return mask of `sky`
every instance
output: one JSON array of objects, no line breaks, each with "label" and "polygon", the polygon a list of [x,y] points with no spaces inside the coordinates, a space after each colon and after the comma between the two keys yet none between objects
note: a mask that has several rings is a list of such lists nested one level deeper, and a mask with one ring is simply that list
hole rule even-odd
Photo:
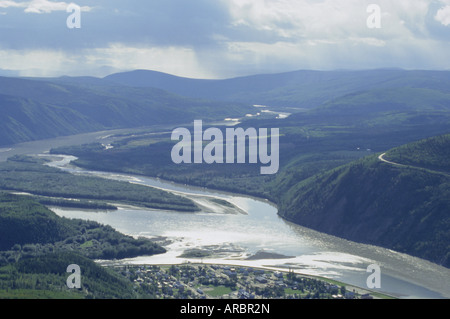
[{"label": "sky", "polygon": [[[185,77],[216,79],[263,73],[275,73],[306,69],[322,70],[390,68],[448,70],[450,65],[450,0],[139,0],[74,0],[73,4],[80,9],[78,16],[68,2],[44,0],[0,0],[0,74],[26,76],[93,76],[102,77],[115,72],[143,69],[154,70]],[[73,27],[75,22],[79,22],[79,28]]]}]

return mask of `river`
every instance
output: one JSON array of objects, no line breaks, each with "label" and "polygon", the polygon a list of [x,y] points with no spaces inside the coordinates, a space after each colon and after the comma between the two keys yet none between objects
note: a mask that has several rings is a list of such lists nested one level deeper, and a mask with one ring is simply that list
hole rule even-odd
[{"label": "river", "polygon": [[[356,243],[317,232],[286,221],[278,216],[276,206],[267,201],[246,196],[181,185],[152,178],[122,174],[88,171],[69,165],[73,157],[62,156],[54,160],[50,165],[79,174],[85,174],[126,181],[163,189],[190,198],[199,203],[205,204],[205,198],[212,197],[221,198],[239,207],[241,212],[234,214],[226,212],[208,202],[209,206],[197,213],[189,213],[143,209],[122,206],[116,211],[90,211],[75,209],[52,208],[59,216],[92,220],[109,225],[123,233],[134,236],[143,236],[159,240],[167,250],[165,254],[121,260],[121,263],[138,264],[177,264],[200,261],[200,259],[179,257],[186,251],[194,248],[210,252],[210,256],[204,257],[201,261],[207,263],[238,265],[283,270],[291,269],[297,273],[327,277],[365,288],[368,276],[367,267],[373,263],[381,267],[381,288],[375,290],[404,298],[450,298],[450,270],[424,260],[378,247]],[[122,131],[93,133],[14,145],[0,150],[0,161],[16,154],[44,154],[52,147],[87,143],[98,141],[107,144],[113,140],[111,135]]]}]

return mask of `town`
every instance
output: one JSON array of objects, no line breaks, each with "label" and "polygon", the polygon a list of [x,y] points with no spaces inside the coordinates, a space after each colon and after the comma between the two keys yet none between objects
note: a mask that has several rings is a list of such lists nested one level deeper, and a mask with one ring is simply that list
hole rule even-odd
[{"label": "town", "polygon": [[158,299],[372,299],[385,297],[380,294],[328,280],[315,278],[297,274],[292,271],[284,272],[248,267],[220,265],[198,264],[187,263],[179,265],[147,265],[143,266],[131,265],[115,266],[115,270],[133,282],[137,290],[151,298]]}]

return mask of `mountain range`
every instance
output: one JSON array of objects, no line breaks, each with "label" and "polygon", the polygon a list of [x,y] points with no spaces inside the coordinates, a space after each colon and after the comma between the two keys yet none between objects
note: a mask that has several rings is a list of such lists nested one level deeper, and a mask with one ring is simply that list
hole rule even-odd
[{"label": "mountain range", "polygon": [[105,84],[101,79],[79,78],[69,83],[63,79],[33,79],[0,77],[0,110],[2,115],[0,119],[0,145],[8,145],[28,141],[87,132],[119,128],[141,127],[159,124],[170,124],[189,123],[200,116],[206,120],[222,120],[229,116],[243,116],[253,108],[242,104],[181,97],[175,94],[155,88],[133,88],[124,86]]},{"label": "mountain range", "polygon": [[[21,142],[65,135],[110,129],[143,127],[157,124],[176,125],[191,123],[195,119],[214,121],[230,118],[242,118],[242,125],[248,127],[280,127],[280,171],[274,179],[262,179],[244,170],[224,170],[210,166],[210,175],[201,167],[183,170],[178,167],[172,171],[172,176],[192,182],[208,180],[208,186],[226,185],[230,191],[246,190],[254,195],[262,194],[277,203],[281,216],[301,225],[351,240],[378,245],[421,257],[450,267],[448,227],[449,196],[448,157],[450,125],[450,71],[411,71],[395,69],[358,71],[298,71],[275,74],[265,74],[221,80],[191,79],[145,70],[113,74],[104,78],[83,77],[35,78],[0,77],[0,146]],[[139,142],[139,148],[114,148],[115,156],[95,153],[96,165],[106,167],[102,161],[107,155],[109,163],[119,170],[126,169],[120,159],[132,157],[137,172],[150,167],[153,174],[167,173],[166,162],[150,165],[156,156],[139,156],[170,145],[154,144],[152,149]],[[289,111],[289,118],[244,117],[265,110],[254,105],[265,106],[270,110]]]},{"label": "mountain range", "polygon": [[313,108],[342,96],[363,91],[403,88],[420,88],[450,92],[450,71],[409,71],[398,69],[378,69],[372,70],[352,71],[348,70],[336,71],[325,71],[303,70],[283,73],[254,75],[220,80],[190,79],[175,76],[153,71],[141,70],[113,74],[103,79],[115,83],[132,87],[153,87],[173,92],[183,96],[266,105],[276,107]]},{"label": "mountain range", "polygon": [[[392,114],[393,109],[406,104],[409,112],[426,107],[427,116],[440,117],[441,113],[448,110],[448,99],[450,92],[450,71],[411,71],[387,69],[360,71],[298,71],[275,74],[264,74],[220,80],[190,79],[152,71],[140,70],[113,74],[104,78],[85,77],[34,78],[0,77],[0,109],[2,113],[0,120],[0,146],[33,140],[100,130],[147,126],[157,124],[172,124],[189,123],[195,119],[212,120],[222,120],[229,117],[237,118],[256,113],[253,105],[267,105],[273,108],[289,108],[289,112],[295,113],[305,109],[313,109],[314,121],[328,117],[351,119],[354,113],[390,112],[389,117],[396,116]],[[408,115],[411,121],[415,121],[414,112]]]}]

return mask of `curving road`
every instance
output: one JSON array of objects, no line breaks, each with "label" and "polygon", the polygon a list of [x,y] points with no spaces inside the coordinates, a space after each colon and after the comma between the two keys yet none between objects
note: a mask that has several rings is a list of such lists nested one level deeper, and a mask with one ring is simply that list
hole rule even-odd
[{"label": "curving road", "polygon": [[426,171],[431,173],[440,174],[445,176],[450,177],[450,174],[444,172],[433,170],[426,168],[415,166],[401,164],[386,160],[384,157],[386,154],[387,153],[382,153],[378,158],[380,161],[399,167],[411,168]]},{"label": "curving road", "polygon": [[382,154],[377,158],[383,162],[393,165],[403,167],[407,167],[407,165],[397,163],[389,161],[385,159],[384,160],[384,156],[387,154],[385,153]]}]

